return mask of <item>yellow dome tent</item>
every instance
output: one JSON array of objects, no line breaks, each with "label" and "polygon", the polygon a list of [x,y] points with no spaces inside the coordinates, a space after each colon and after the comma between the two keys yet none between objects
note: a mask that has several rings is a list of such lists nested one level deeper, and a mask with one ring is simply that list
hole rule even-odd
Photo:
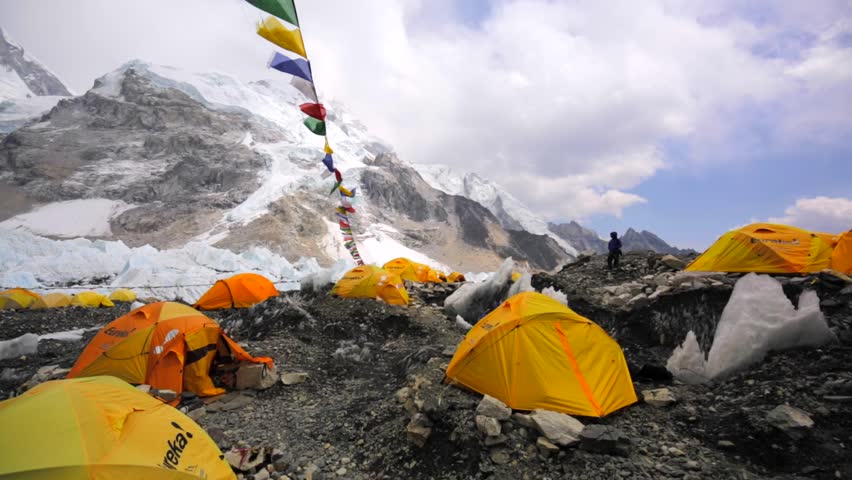
[{"label": "yellow dome tent", "polygon": [[62,480],[70,478],[132,480],[162,479],[189,480],[197,479],[224,480],[236,478],[218,447],[202,428],[186,415],[114,377],[91,377],[80,379],[51,381],[39,385],[20,396],[0,402],[0,477],[24,480]]},{"label": "yellow dome tent", "polygon": [[392,260],[384,264],[383,269],[391,273],[398,275],[401,279],[419,283],[433,282],[434,283],[441,282],[437,272],[426,265],[415,262],[405,258],[400,257]]},{"label": "yellow dome tent", "polygon": [[136,293],[129,289],[123,288],[119,288],[111,293],[109,297],[111,301],[127,302],[131,302],[136,301],[137,297]]},{"label": "yellow dome tent", "polygon": [[15,288],[0,292],[0,310],[7,309],[36,309],[45,308],[46,306],[41,296],[28,290],[21,288]]},{"label": "yellow dome tent", "polygon": [[113,307],[115,306],[111,300],[105,295],[92,291],[84,291],[74,295],[72,301],[72,306],[76,306],[88,308],[109,307]]},{"label": "yellow dome tent", "polygon": [[71,295],[64,293],[55,292],[44,295],[42,298],[48,308],[59,308],[71,306],[73,298]]},{"label": "yellow dome tent", "polygon": [[253,273],[245,273],[235,275],[227,279],[217,281],[192,307],[202,310],[208,310],[234,308],[247,308],[279,294],[273,283],[261,275]]},{"label": "yellow dome tent", "polygon": [[408,305],[409,297],[402,280],[399,276],[373,265],[361,265],[347,272],[335,285],[332,290],[332,294],[345,298],[380,298],[389,304],[400,305]]},{"label": "yellow dome tent", "polygon": [[852,275],[852,230],[840,234],[837,238],[836,242],[831,259],[831,267],[832,269],[848,275]]},{"label": "yellow dome tent", "polygon": [[834,241],[833,235],[808,231],[791,226],[763,223],[756,223],[728,232],[721,237],[707,250],[687,266],[685,270],[690,271],[745,272],[770,273],[810,273],[820,271],[830,266]]},{"label": "yellow dome tent", "polygon": [[552,298],[535,292],[524,292],[511,297],[482,319],[469,331],[458,347],[446,371],[446,380],[499,399],[514,409],[531,410],[539,408],[576,415],[601,417],[637,401],[627,364],[620,346],[600,327]]}]

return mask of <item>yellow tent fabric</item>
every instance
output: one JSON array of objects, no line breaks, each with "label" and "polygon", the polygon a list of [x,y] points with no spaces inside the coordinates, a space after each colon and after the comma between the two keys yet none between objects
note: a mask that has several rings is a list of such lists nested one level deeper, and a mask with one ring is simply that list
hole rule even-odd
[{"label": "yellow tent fabric", "polygon": [[550,297],[534,292],[524,292],[510,298],[478,322],[459,345],[446,371],[446,381],[460,384],[478,392],[498,398],[512,408],[522,410],[544,409],[576,415],[601,417],[637,401],[625,358],[620,347],[602,328]]},{"label": "yellow tent fabric", "polygon": [[75,294],[72,300],[72,306],[77,306],[89,308],[108,307],[113,307],[115,306],[111,300],[105,295],[92,291],[85,291]]},{"label": "yellow tent fabric", "polygon": [[373,265],[361,265],[347,272],[335,285],[332,290],[332,294],[345,298],[379,298],[390,304],[399,305],[408,305],[409,297],[402,280],[399,276]]},{"label": "yellow tent fabric", "polygon": [[284,49],[295,53],[306,58],[306,53],[300,29],[290,30],[282,23],[274,17],[270,16],[258,25],[257,30],[258,35],[259,35],[272,43]]},{"label": "yellow tent fabric", "polygon": [[763,223],[756,223],[728,232],[721,237],[706,251],[687,266],[685,270],[692,271],[745,272],[770,273],[806,273],[817,272],[830,266],[834,240],[832,235],[828,234],[808,231],[791,226]]},{"label": "yellow tent fabric", "polygon": [[136,293],[129,289],[124,288],[120,288],[112,292],[109,297],[110,301],[129,302],[134,302],[137,298]]},{"label": "yellow tent fabric", "polygon": [[54,292],[54,293],[45,294],[42,298],[45,303],[47,308],[59,308],[71,306],[73,298],[71,295],[63,293]]},{"label": "yellow tent fabric", "polygon": [[199,425],[179,411],[113,377],[91,377],[79,379],[50,381],[39,385],[20,396],[0,403],[0,477],[27,480],[103,479],[108,480],[191,479],[227,480],[236,478],[215,443]]},{"label": "yellow tent fabric", "polygon": [[397,275],[404,280],[420,283],[425,283],[430,282],[437,283],[442,281],[439,277],[437,272],[426,265],[415,262],[406,258],[401,257],[392,260],[384,264],[381,268]]},{"label": "yellow tent fabric", "polygon": [[831,268],[837,271],[848,275],[852,275],[852,230],[840,234],[837,238],[831,259]]},{"label": "yellow tent fabric", "polygon": [[46,306],[41,296],[28,290],[21,288],[14,288],[0,292],[0,310],[5,309],[36,309],[45,308]]},{"label": "yellow tent fabric", "polygon": [[459,272],[453,271],[447,277],[447,281],[452,283],[459,282],[465,282],[466,280],[465,275]]}]

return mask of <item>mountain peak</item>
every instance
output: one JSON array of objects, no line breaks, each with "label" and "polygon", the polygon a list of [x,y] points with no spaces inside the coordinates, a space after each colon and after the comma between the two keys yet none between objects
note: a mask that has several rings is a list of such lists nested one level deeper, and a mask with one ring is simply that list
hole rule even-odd
[{"label": "mountain peak", "polygon": [[72,94],[66,86],[47,68],[37,60],[28,54],[23,47],[12,40],[6,31],[0,28],[0,67],[5,67],[0,69],[0,87],[4,87],[0,92],[0,98],[8,98],[32,96],[71,96]]}]

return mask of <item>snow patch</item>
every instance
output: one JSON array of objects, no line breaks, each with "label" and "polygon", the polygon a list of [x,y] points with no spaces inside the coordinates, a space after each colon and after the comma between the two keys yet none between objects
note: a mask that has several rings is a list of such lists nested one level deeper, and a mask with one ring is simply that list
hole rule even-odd
[{"label": "snow patch", "polygon": [[84,237],[107,237],[112,234],[109,223],[112,218],[135,206],[124,202],[100,198],[56,202],[44,205],[24,214],[18,215],[0,223],[0,227],[10,229],[22,229],[37,234],[63,238]]},{"label": "snow patch", "polygon": [[819,299],[815,291],[806,291],[800,296],[797,310],[784,294],[782,286],[777,280],[769,276],[750,273],[738,281],[719,321],[710,351],[706,361],[693,332],[689,332],[683,344],[674,351],[667,363],[667,368],[678,378],[685,382],[696,382],[724,378],[761,361],[770,350],[779,350],[802,346],[818,346],[836,340],[819,308]]},{"label": "snow patch", "polygon": [[0,341],[0,360],[10,358],[19,357],[25,355],[32,355],[37,353],[38,342],[39,338],[36,334],[28,333],[16,338],[4,341]]}]

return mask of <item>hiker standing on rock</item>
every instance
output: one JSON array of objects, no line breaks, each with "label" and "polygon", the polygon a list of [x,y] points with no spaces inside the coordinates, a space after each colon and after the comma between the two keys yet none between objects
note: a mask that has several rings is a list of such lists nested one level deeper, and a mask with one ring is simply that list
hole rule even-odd
[{"label": "hiker standing on rock", "polygon": [[621,247],[622,249],[622,244],[621,240],[617,237],[617,232],[611,232],[610,235],[611,238],[608,244],[608,248],[609,252],[607,259],[608,270],[612,270],[613,268],[618,269],[619,265],[619,259],[622,254]]}]

